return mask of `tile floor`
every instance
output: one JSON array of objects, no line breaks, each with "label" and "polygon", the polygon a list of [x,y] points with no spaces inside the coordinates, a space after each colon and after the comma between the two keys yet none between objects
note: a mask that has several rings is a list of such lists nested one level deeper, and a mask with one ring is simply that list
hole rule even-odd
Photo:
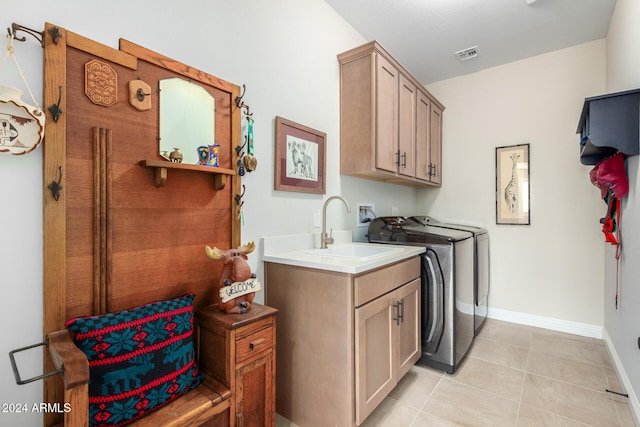
[{"label": "tile floor", "polygon": [[[609,426],[634,427],[635,423],[625,398],[604,391],[608,389],[623,392],[603,341],[490,319],[485,324],[460,368],[452,375],[421,366],[414,366],[385,400],[367,419],[361,427],[488,426],[525,426],[538,427]],[[276,427],[291,427],[296,426],[278,415]],[[299,426],[304,427],[325,427],[321,426]]]}]

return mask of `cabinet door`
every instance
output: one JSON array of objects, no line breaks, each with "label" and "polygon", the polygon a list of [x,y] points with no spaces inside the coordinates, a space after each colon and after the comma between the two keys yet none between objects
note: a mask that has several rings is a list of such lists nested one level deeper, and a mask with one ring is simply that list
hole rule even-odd
[{"label": "cabinet door", "polygon": [[420,279],[416,279],[395,292],[395,299],[394,304],[400,303],[400,309],[401,321],[399,327],[397,350],[399,351],[397,363],[398,374],[397,377],[399,381],[416,362],[421,357],[420,322]]},{"label": "cabinet door", "polygon": [[416,133],[416,110],[417,88],[403,75],[399,75],[399,89],[398,132],[399,165],[398,170],[399,174],[411,177],[415,177],[415,155]]},{"label": "cabinet door", "polygon": [[244,366],[236,371],[236,398],[235,425],[238,427],[263,427],[275,425],[275,399],[274,378],[272,374],[274,371],[273,362],[273,353],[269,353],[264,356]]},{"label": "cabinet door", "polygon": [[430,140],[431,100],[422,92],[418,92],[416,110],[416,170],[415,177],[428,182],[431,178],[429,173],[432,169],[430,165]]},{"label": "cabinet door", "polygon": [[396,310],[393,306],[391,296],[382,296],[355,310],[355,321],[356,335],[355,339],[356,373],[355,383],[356,393],[356,424],[361,424],[364,420],[382,401],[394,387],[397,382],[395,360],[395,337],[397,325],[394,319]]},{"label": "cabinet door", "polygon": [[[398,144],[398,72],[389,61],[380,55],[376,55],[376,63],[375,126],[376,130],[375,149],[375,158],[376,168],[390,172],[397,173],[397,162],[398,156],[397,150]],[[362,155],[367,155],[367,153],[362,153]]]},{"label": "cabinet door", "polygon": [[430,182],[437,184],[442,184],[442,110],[434,103],[431,104],[430,133],[430,163],[431,167]]}]

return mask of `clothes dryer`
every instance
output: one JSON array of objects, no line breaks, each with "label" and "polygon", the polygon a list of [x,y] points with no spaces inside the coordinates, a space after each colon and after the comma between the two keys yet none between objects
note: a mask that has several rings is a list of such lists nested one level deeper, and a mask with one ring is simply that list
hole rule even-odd
[{"label": "clothes dryer", "polygon": [[489,251],[489,240],[488,231],[484,228],[466,225],[441,222],[430,216],[413,216],[412,219],[424,225],[465,231],[473,233],[474,239],[474,328],[476,336],[483,325],[488,313],[488,299],[490,284]]},{"label": "clothes dryer", "polygon": [[369,242],[376,243],[425,246],[427,251],[421,255],[421,317],[422,355],[418,363],[453,373],[466,355],[474,338],[474,317],[473,266],[474,240],[472,232],[424,225],[415,219],[403,217],[377,217],[370,223],[368,234]]}]

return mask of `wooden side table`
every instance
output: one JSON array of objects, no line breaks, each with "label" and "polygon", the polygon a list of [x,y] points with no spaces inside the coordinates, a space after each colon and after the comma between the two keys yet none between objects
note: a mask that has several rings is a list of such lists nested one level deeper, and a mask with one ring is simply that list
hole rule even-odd
[{"label": "wooden side table", "polygon": [[253,304],[251,310],[245,314],[225,314],[216,306],[209,306],[196,310],[196,332],[197,342],[209,342],[216,352],[201,352],[199,344],[197,349],[199,369],[222,383],[231,390],[231,404],[230,427],[275,427],[275,380],[276,360],[275,356],[276,338],[276,309],[258,304]]}]

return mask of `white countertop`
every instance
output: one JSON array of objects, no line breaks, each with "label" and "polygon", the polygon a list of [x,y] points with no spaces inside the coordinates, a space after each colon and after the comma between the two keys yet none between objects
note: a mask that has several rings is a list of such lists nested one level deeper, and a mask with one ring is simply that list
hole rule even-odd
[{"label": "white countertop", "polygon": [[377,246],[386,248],[391,247],[399,250],[389,254],[381,255],[372,259],[362,260],[320,255],[307,252],[312,249],[319,248],[319,233],[315,233],[280,236],[263,237],[261,246],[263,250],[262,261],[271,262],[308,268],[312,268],[352,274],[361,273],[409,258],[425,252],[426,248],[418,246],[406,246],[351,242],[351,231],[334,230],[333,235],[335,244],[328,247],[350,244],[356,245]]}]

